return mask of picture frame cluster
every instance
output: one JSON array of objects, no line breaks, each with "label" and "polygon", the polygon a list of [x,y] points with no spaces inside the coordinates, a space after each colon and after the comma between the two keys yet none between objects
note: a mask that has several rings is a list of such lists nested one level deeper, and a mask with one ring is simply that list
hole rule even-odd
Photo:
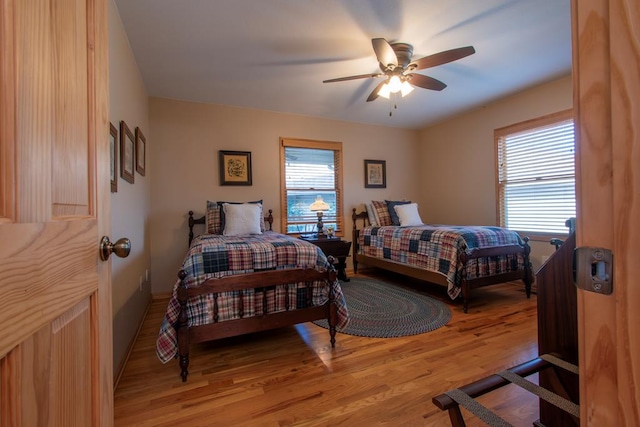
[{"label": "picture frame cluster", "polygon": [[135,172],[142,176],[146,176],[146,138],[142,130],[138,126],[133,133],[124,120],[119,122],[119,129],[110,122],[110,178],[111,192],[114,193],[118,191],[118,171],[121,178],[134,185],[135,179]]}]

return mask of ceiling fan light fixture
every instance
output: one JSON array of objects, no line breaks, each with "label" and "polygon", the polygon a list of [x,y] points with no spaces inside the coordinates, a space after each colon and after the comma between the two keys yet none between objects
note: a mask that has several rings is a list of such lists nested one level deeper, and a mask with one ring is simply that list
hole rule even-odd
[{"label": "ceiling fan light fixture", "polygon": [[380,89],[378,92],[378,95],[384,98],[389,99],[390,95],[391,92],[388,84],[386,82]]},{"label": "ceiling fan light fixture", "polygon": [[401,87],[401,91],[402,97],[406,96],[414,90],[413,86],[411,86],[406,80],[402,82]]},{"label": "ceiling fan light fixture", "polygon": [[400,91],[402,87],[402,83],[400,79],[397,75],[393,75],[395,76],[390,77],[389,81],[387,84],[391,93],[396,93]]}]

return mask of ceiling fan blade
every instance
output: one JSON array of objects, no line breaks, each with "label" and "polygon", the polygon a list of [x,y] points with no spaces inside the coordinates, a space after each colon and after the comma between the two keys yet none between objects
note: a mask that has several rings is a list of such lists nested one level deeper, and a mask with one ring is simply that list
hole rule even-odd
[{"label": "ceiling fan blade", "polygon": [[406,75],[409,79],[409,83],[414,86],[427,89],[433,90],[440,91],[447,87],[446,84],[434,78],[420,74],[415,73],[411,73]]},{"label": "ceiling fan blade", "polygon": [[475,53],[475,50],[473,46],[464,47],[448,50],[424,57],[415,61],[411,62],[407,68],[410,70],[419,70],[444,64],[458,60]]},{"label": "ceiling fan blade", "polygon": [[389,43],[383,38],[373,38],[372,41],[373,48],[376,54],[376,56],[381,65],[382,68],[385,69],[391,64],[394,68],[398,66],[398,60],[395,52]]},{"label": "ceiling fan blade", "polygon": [[386,82],[386,80],[384,80],[376,86],[367,99],[366,102],[370,102],[373,101],[378,98],[379,94],[378,93],[381,88]]},{"label": "ceiling fan blade", "polygon": [[375,78],[380,77],[385,75],[383,74],[365,74],[361,75],[357,75],[345,77],[326,80],[323,81],[323,83],[327,83],[345,81],[358,79],[369,78]]}]

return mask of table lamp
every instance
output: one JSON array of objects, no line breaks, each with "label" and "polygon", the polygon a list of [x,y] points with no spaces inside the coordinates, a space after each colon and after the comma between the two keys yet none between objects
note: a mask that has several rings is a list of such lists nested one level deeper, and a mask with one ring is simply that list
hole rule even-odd
[{"label": "table lamp", "polygon": [[323,224],[322,219],[323,215],[323,211],[327,211],[331,208],[327,203],[323,201],[322,196],[318,195],[314,203],[310,206],[310,210],[317,213],[318,221],[317,225],[318,231],[318,236],[323,235]]}]

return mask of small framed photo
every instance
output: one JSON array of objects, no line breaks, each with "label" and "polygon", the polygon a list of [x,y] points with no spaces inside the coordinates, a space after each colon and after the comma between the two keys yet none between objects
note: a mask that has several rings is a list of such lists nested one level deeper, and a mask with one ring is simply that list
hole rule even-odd
[{"label": "small framed photo", "polygon": [[116,127],[110,122],[110,178],[111,192],[113,193],[117,192],[117,188],[118,178],[117,174],[118,162],[118,131]]},{"label": "small framed photo", "polygon": [[220,185],[244,185],[248,186],[252,185],[252,179],[251,152],[237,151],[225,151],[219,150],[219,157],[220,179]]},{"label": "small framed photo", "polygon": [[135,131],[136,165],[136,170],[140,175],[145,176],[145,170],[146,160],[145,156],[146,150],[146,139],[139,127],[135,127]]},{"label": "small framed photo", "polygon": [[364,160],[365,172],[365,188],[386,188],[386,160]]},{"label": "small framed photo", "polygon": [[134,183],[135,161],[135,142],[133,134],[125,122],[126,121],[120,121],[120,157],[121,177],[126,181],[133,184]]}]

